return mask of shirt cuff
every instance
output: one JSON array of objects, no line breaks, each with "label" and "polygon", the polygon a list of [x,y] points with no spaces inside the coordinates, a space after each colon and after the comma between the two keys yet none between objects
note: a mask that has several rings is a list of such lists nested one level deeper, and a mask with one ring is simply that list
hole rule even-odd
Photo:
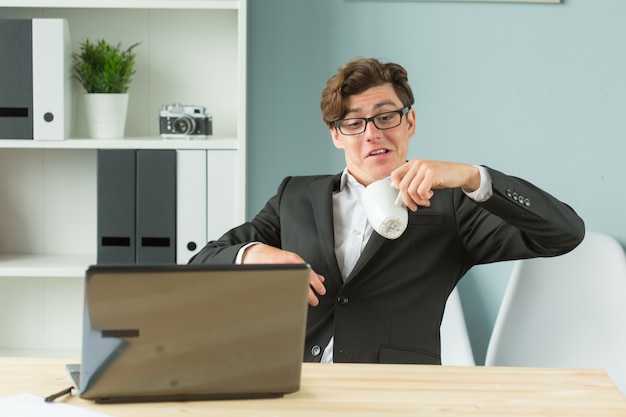
[{"label": "shirt cuff", "polygon": [[259,242],[252,242],[247,244],[240,248],[238,252],[234,263],[239,265],[242,264],[244,254],[246,249],[252,246],[261,243]]},{"label": "shirt cuff", "polygon": [[489,173],[487,169],[483,166],[473,165],[479,170],[481,179],[480,185],[478,189],[472,192],[464,192],[467,196],[477,202],[484,202],[488,200],[493,194],[492,181]]}]

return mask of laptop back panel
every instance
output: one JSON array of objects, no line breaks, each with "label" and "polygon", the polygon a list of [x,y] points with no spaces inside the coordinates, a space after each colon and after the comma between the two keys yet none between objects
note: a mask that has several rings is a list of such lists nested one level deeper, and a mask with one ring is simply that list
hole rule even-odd
[{"label": "laptop back panel", "polygon": [[79,392],[81,397],[102,402],[151,401],[279,396],[299,389],[306,320],[309,268],[305,265],[170,265],[166,266],[95,266],[88,269],[85,288],[85,310]]}]

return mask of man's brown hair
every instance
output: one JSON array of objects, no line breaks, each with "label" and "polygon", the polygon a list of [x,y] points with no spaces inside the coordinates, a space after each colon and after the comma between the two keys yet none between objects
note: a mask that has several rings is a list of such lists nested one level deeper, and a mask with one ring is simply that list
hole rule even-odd
[{"label": "man's brown hair", "polygon": [[343,119],[347,111],[346,98],[364,92],[370,88],[388,83],[392,84],[395,91],[404,106],[411,106],[414,102],[413,94],[408,82],[407,71],[400,65],[393,63],[383,63],[373,58],[357,58],[343,65],[336,74],[329,79],[323,91],[320,105],[322,112],[323,120],[329,127],[333,126],[335,121]]}]

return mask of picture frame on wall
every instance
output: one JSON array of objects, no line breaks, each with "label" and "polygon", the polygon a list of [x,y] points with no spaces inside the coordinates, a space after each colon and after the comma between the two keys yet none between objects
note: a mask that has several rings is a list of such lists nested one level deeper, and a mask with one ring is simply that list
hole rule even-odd
[{"label": "picture frame on wall", "polygon": [[377,1],[400,2],[480,2],[503,3],[550,3],[554,4],[561,3],[561,0],[351,0],[354,1],[359,1],[364,2],[368,1],[373,2]]},{"label": "picture frame on wall", "polygon": [[561,3],[561,0],[410,0],[413,1],[432,1],[439,2],[443,1],[450,2],[489,2],[506,3],[510,2],[521,3]]}]

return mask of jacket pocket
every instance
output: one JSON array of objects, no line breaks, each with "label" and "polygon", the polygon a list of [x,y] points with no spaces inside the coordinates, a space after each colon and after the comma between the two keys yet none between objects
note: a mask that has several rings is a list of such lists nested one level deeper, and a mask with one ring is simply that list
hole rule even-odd
[{"label": "jacket pocket", "polygon": [[424,351],[400,347],[396,347],[388,345],[381,345],[379,352],[379,363],[398,364],[432,364],[441,365],[441,357],[433,353]]}]

